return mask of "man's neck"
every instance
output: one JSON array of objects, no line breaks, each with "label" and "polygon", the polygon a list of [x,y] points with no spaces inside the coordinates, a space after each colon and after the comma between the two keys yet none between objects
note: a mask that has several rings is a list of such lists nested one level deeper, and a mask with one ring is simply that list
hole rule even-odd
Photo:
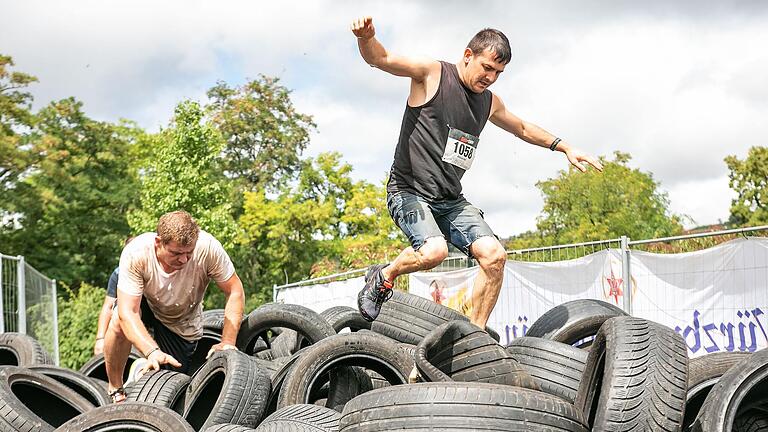
[{"label": "man's neck", "polygon": [[457,70],[460,80],[465,87],[468,87],[468,83],[466,77],[465,78],[466,72],[466,64],[462,61],[460,59],[460,61],[456,63],[456,66]]}]

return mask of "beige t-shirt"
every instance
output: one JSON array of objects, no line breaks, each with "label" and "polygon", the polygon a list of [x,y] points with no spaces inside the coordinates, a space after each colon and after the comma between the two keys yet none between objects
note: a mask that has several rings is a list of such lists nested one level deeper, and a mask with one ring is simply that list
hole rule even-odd
[{"label": "beige t-shirt", "polygon": [[202,336],[202,302],[207,287],[211,279],[218,283],[226,281],[234,274],[235,269],[228,255],[218,240],[201,230],[191,258],[182,269],[168,273],[164,271],[156,256],[154,243],[156,234],[151,232],[139,235],[128,244],[121,254],[118,286],[118,290],[126,294],[136,296],[144,295],[157,320],[175,333],[189,341],[199,340]]}]

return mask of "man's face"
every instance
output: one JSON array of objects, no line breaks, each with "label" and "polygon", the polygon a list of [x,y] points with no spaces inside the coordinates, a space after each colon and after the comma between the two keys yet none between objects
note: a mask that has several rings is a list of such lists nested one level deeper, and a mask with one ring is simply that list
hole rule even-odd
[{"label": "man's face", "polygon": [[156,238],[155,242],[157,258],[164,267],[172,271],[179,270],[184,267],[191,258],[193,252],[195,247],[195,243],[188,245],[184,245],[175,241],[171,241],[165,244],[158,238]]},{"label": "man's face", "polygon": [[495,60],[495,53],[488,49],[478,54],[474,53],[467,47],[464,54],[463,60],[466,66],[465,82],[464,83],[469,89],[476,93],[481,93],[497,80],[499,76],[504,70],[506,65]]}]

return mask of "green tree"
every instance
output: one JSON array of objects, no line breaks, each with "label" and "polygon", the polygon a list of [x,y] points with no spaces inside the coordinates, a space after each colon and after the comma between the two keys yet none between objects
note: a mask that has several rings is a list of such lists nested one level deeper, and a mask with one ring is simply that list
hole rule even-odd
[{"label": "green tree", "polygon": [[82,283],[76,293],[65,286],[65,295],[59,298],[58,306],[59,312],[58,317],[60,366],[77,370],[88,360],[93,356],[93,348],[96,336],[97,322],[106,293],[106,289]]},{"label": "green tree", "polygon": [[365,265],[386,256],[390,256],[402,245],[385,207],[384,188],[361,181],[351,180],[351,165],[341,163],[339,153],[325,153],[303,162],[297,181],[290,185],[284,185],[276,195],[264,191],[246,192],[244,210],[238,221],[242,232],[238,242],[238,265],[244,269],[240,276],[257,288],[256,295],[260,301],[268,301],[273,285]]},{"label": "green tree", "polygon": [[123,241],[129,232],[125,214],[135,201],[136,179],[130,156],[136,132],[131,124],[117,125],[92,120],[83,113],[81,103],[69,98],[49,105],[38,113],[36,123],[27,138],[29,146],[26,150],[36,162],[24,168],[24,174],[6,193],[2,205],[6,215],[0,230],[0,241],[5,253],[25,255],[28,261],[45,274],[72,286],[79,286],[80,281],[104,285],[119,256]]},{"label": "green tree", "polygon": [[738,195],[732,201],[730,212],[730,222],[736,225],[745,226],[763,225],[768,223],[768,147],[751,147],[745,160],[741,160],[732,155],[724,158],[729,170],[729,185]]},{"label": "green tree", "polygon": [[19,133],[21,129],[29,128],[33,121],[33,116],[30,110],[32,99],[31,94],[25,90],[28,85],[37,81],[36,77],[20,72],[9,70],[14,64],[11,57],[0,54],[0,191],[12,187],[15,181],[31,162],[29,158],[30,154],[23,149],[24,143],[23,135]]},{"label": "green tree", "polygon": [[212,124],[204,120],[204,112],[198,103],[186,101],[178,104],[170,127],[154,135],[146,135],[142,141],[143,146],[149,146],[153,149],[141,176],[140,207],[128,213],[128,220],[134,233],[154,231],[157,221],[162,214],[181,209],[190,213],[202,228],[219,239],[225,247],[231,246],[235,233],[235,224],[228,201],[230,188],[218,162],[218,157],[224,145],[221,135]]},{"label": "green tree", "polygon": [[558,177],[536,183],[544,198],[544,207],[541,214],[537,219],[537,232],[528,233],[512,241],[506,246],[511,249],[549,245],[574,243],[613,238],[625,235],[633,239],[643,239],[667,236],[679,233],[682,229],[679,215],[670,214],[668,198],[651,175],[629,167],[630,155],[616,151],[613,161],[603,161],[604,169],[603,174],[590,169],[587,173],[581,173],[571,168],[568,172],[561,171]]},{"label": "green tree", "polygon": [[290,91],[278,83],[279,79],[261,75],[258,79],[252,80],[239,87],[231,87],[221,81],[207,92],[211,102],[207,107],[210,117],[224,138],[226,144],[223,150],[223,166],[227,175],[235,181],[235,192],[239,200],[243,191],[255,191],[265,188],[275,187],[292,178],[301,167],[300,155],[309,143],[309,134],[315,127],[311,117],[297,112],[290,99]]},{"label": "green tree", "polygon": [[376,262],[387,262],[395,258],[408,243],[391,219],[386,204],[386,189],[384,184],[376,185],[363,181],[352,183],[351,192],[345,203],[340,219],[342,229],[332,241],[326,243],[323,258],[313,264],[312,276],[326,275],[365,267]]}]

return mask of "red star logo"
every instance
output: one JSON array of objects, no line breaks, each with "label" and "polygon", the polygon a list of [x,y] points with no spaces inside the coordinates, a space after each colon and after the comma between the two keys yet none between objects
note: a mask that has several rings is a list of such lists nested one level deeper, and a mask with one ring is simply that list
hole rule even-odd
[{"label": "red star logo", "polygon": [[618,297],[623,295],[623,290],[622,292],[621,286],[623,281],[621,278],[617,279],[614,275],[611,269],[611,277],[606,279],[610,287],[609,294],[608,292],[608,297],[613,297],[618,306]]},{"label": "red star logo", "polygon": [[442,293],[442,289],[440,288],[436,285],[433,290],[432,289],[431,295],[435,303],[440,304],[441,304],[441,300],[445,298]]}]

